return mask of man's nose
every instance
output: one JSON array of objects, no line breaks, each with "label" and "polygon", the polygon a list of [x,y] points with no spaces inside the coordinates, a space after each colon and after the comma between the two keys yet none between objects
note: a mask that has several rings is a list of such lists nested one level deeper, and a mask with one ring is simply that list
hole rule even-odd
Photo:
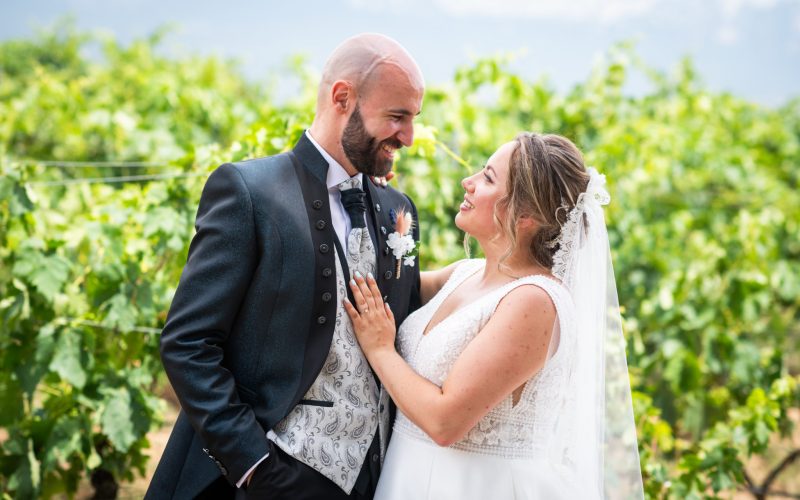
[{"label": "man's nose", "polygon": [[406,147],[410,147],[413,143],[414,133],[413,124],[408,124],[403,126],[397,135],[397,139]]}]

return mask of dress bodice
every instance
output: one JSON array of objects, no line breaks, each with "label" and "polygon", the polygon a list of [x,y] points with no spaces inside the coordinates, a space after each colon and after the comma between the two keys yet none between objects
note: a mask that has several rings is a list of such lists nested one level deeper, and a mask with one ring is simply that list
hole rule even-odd
[{"label": "dress bodice", "polygon": [[[547,448],[548,440],[553,436],[557,417],[567,403],[566,383],[569,375],[566,359],[574,348],[575,334],[573,307],[569,292],[556,280],[540,275],[523,277],[498,288],[454,312],[432,327],[426,335],[424,331],[434,314],[449,295],[470,276],[484,268],[486,262],[481,259],[465,260],[458,265],[445,285],[427,304],[409,316],[400,327],[397,342],[399,353],[417,373],[439,386],[443,385],[452,367],[462,352],[488,322],[502,298],[518,286],[534,285],[544,290],[551,298],[556,308],[557,323],[553,339],[558,338],[558,347],[545,364],[525,385],[515,405],[510,394],[498,405],[487,413],[465,437],[451,446],[456,449],[511,458],[524,458],[537,456]],[[430,438],[403,414],[398,412],[395,431],[432,442]]]}]

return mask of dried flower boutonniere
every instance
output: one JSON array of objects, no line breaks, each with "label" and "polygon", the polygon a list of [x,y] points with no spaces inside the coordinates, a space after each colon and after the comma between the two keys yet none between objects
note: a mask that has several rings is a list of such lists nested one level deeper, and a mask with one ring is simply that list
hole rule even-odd
[{"label": "dried flower boutonniere", "polygon": [[413,268],[417,249],[417,245],[410,233],[414,222],[411,213],[406,211],[403,206],[396,211],[394,209],[390,210],[390,214],[394,227],[395,231],[388,236],[387,243],[397,261],[396,266],[395,278],[399,279],[401,272],[402,264]]}]

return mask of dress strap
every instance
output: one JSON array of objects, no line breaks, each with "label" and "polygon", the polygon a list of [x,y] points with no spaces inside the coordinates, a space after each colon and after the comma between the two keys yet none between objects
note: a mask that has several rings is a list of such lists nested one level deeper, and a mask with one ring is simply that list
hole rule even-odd
[{"label": "dress strap", "polygon": [[468,278],[480,269],[484,267],[485,263],[485,259],[465,259],[458,264],[453,271],[448,279],[443,286],[440,294],[442,302],[455,289]]},{"label": "dress strap", "polygon": [[554,279],[541,275],[530,275],[518,279],[509,283],[498,289],[492,309],[495,310],[500,301],[510,292],[520,286],[525,285],[534,285],[545,291],[551,299],[555,306],[557,316],[561,318],[568,315],[571,302],[571,298],[566,288]]}]

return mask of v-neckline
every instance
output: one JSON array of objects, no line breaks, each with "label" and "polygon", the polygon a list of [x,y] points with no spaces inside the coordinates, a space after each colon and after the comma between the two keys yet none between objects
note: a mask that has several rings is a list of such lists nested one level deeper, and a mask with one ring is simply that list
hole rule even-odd
[{"label": "v-neckline", "polygon": [[[493,289],[487,293],[482,295],[478,298],[467,303],[459,307],[433,325],[431,323],[445,301],[462,285],[469,279],[482,269],[478,266],[475,270],[468,274],[447,293],[441,300],[431,315],[423,330],[422,338],[428,337],[433,331],[450,318],[464,309],[478,302],[487,296],[514,281],[508,282]],[[485,262],[483,266],[485,268]]]},{"label": "v-neckline", "polygon": [[438,304],[426,323],[421,335],[422,339],[426,338],[437,328],[456,314],[469,307],[479,302],[499,290],[522,279],[540,276],[544,278],[552,281],[557,284],[561,284],[556,281],[543,274],[533,274],[520,277],[494,288],[486,293],[456,309],[433,325],[431,323],[437,313],[449,296],[451,296],[457,289],[478,272],[485,267],[485,260],[482,267],[476,267],[476,269],[468,274],[445,295]]}]

